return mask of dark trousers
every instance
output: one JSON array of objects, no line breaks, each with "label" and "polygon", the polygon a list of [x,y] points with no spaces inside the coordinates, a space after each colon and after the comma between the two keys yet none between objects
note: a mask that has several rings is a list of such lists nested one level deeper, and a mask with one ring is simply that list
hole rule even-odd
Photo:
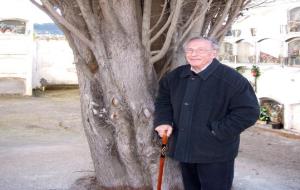
[{"label": "dark trousers", "polygon": [[234,160],[231,161],[214,163],[204,163],[206,164],[198,163],[181,163],[180,162],[183,179],[185,190],[230,190],[232,185],[234,174]]}]

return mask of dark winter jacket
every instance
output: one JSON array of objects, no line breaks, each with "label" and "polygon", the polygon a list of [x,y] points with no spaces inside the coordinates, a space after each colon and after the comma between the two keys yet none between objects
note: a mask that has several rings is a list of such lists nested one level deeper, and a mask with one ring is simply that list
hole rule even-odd
[{"label": "dark winter jacket", "polygon": [[186,65],[179,67],[162,78],[159,85],[159,90],[155,105],[155,116],[154,123],[155,127],[162,124],[170,124],[173,128],[173,132],[169,141],[169,151],[168,155],[181,162],[196,163],[203,163],[227,161],[235,158],[238,152],[240,136],[241,132],[255,123],[259,115],[259,107],[257,99],[252,87],[246,78],[245,78],[233,69],[225,65],[221,64],[218,60],[214,59],[212,63],[203,71],[197,74],[191,71],[190,65]]}]

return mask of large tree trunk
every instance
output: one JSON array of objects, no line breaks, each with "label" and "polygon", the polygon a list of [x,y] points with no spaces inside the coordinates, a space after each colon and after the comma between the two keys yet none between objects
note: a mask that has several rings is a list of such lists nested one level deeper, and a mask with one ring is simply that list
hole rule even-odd
[{"label": "large tree trunk", "polygon": [[[74,54],[80,88],[82,117],[84,129],[88,140],[95,169],[97,183],[104,189],[156,189],[159,152],[159,140],[153,129],[153,121],[154,101],[157,85],[157,80],[167,71],[173,67],[184,62],[183,56],[180,47],[186,38],[195,34],[207,36],[222,37],[233,20],[245,4],[245,0],[235,1],[236,7],[229,9],[233,4],[233,0],[228,1],[226,7],[224,1],[160,0],[155,1],[147,0],[110,0],[65,0],[61,1],[51,0],[41,0],[42,4],[30,0],[36,5],[51,16],[64,32]],[[183,189],[180,171],[177,162],[167,158],[165,170],[163,189],[169,190]],[[162,12],[160,16],[152,17],[153,12]],[[222,25],[225,18],[229,25]],[[59,8],[59,12],[53,8]],[[156,7],[155,11],[151,7]]]},{"label": "large tree trunk", "polygon": [[[82,115],[85,132],[89,143],[96,174],[98,184],[105,189],[154,189],[156,185],[157,175],[157,167],[159,155],[158,145],[155,145],[155,141],[152,123],[152,119],[155,83],[155,74],[153,68],[148,66],[149,64],[146,57],[137,28],[132,26],[138,25],[136,18],[136,11],[134,3],[125,3],[119,2],[119,5],[113,8],[118,9],[115,16],[124,20],[120,19],[121,25],[112,26],[113,23],[100,23],[100,28],[102,36],[99,41],[95,41],[95,46],[99,47],[100,51],[91,52],[79,42],[74,42],[73,49],[79,51],[76,56],[82,63],[77,63],[79,82],[81,95]],[[166,167],[166,174],[168,174],[164,185],[165,189],[181,189],[180,173],[174,169],[170,170],[172,167]],[[86,71],[79,65],[92,65],[96,63],[97,68],[90,78],[86,76]],[[169,161],[167,165],[173,165],[177,163]]]},{"label": "large tree trunk", "polygon": [[[105,40],[97,41],[95,46],[105,46],[105,52],[104,56],[97,52],[92,52],[95,56],[95,60],[98,64],[99,68],[93,75],[91,79],[85,77],[84,72],[78,67],[79,84],[81,89],[82,117],[83,117],[85,131],[88,138],[97,178],[97,182],[106,189],[152,189],[156,184],[156,177],[159,152],[158,148],[154,145],[153,136],[152,116],[154,95],[153,76],[155,76],[151,67],[147,67],[147,62],[145,56],[144,49],[141,44],[141,40],[135,27],[131,27],[137,25],[135,11],[135,3],[125,3],[118,6],[117,17],[127,19],[119,21],[125,23],[121,26],[127,26],[116,30],[110,26],[102,27],[102,35],[105,36]],[[85,62],[90,56],[86,55]],[[167,185],[166,189],[173,189]],[[101,25],[107,24],[111,23],[102,23]]]}]

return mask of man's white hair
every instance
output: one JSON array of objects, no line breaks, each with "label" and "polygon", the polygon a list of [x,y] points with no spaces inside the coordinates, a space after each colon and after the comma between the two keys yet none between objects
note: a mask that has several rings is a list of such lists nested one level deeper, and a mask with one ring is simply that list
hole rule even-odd
[{"label": "man's white hair", "polygon": [[215,39],[207,37],[202,37],[196,36],[198,37],[192,37],[186,40],[183,45],[183,49],[185,50],[188,43],[190,43],[192,41],[197,40],[201,40],[208,41],[211,45],[214,50],[218,50],[219,49],[219,45],[217,41]]}]

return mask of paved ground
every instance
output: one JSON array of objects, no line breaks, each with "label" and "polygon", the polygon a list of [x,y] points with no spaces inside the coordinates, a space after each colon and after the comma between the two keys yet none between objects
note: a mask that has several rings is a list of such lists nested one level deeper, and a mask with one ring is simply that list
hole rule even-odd
[{"label": "paved ground", "polygon": [[292,135],[288,138],[282,137],[280,133],[275,133],[266,131],[258,127],[253,127],[248,130],[242,135],[240,152],[236,164],[236,169],[234,186],[234,190],[300,190],[300,140],[299,136],[294,139]]},{"label": "paved ground", "polygon": [[59,190],[68,189],[73,182],[78,178],[86,175],[93,174],[93,168],[87,143],[81,127],[81,119],[78,90],[69,90],[67,91],[53,91],[48,93],[43,97],[0,97],[0,190]]},{"label": "paved ground", "polygon": [[[44,97],[0,97],[0,190],[59,190],[68,189],[75,180],[80,177],[93,174],[93,168],[86,140],[81,127],[79,98],[77,90],[70,90],[66,91],[48,91]],[[271,130],[267,131],[260,127],[254,127],[242,134],[242,141],[239,156],[236,163],[236,169],[234,185],[234,190],[300,190],[300,137],[291,138],[290,134],[288,138],[281,135],[286,133],[275,133]]]}]

